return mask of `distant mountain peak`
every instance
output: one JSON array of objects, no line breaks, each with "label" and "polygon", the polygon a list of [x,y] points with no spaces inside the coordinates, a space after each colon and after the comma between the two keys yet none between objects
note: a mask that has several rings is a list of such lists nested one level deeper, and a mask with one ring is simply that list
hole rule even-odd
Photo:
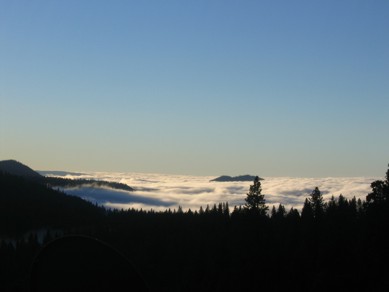
[{"label": "distant mountain peak", "polygon": [[[209,181],[213,182],[211,181],[220,182],[234,182],[251,181],[255,181],[253,180],[257,177],[256,176],[248,175],[242,175],[233,177],[231,176],[223,175],[219,177],[218,177]],[[263,180],[263,178],[260,178],[258,179]]]},{"label": "distant mountain peak", "polygon": [[0,171],[10,174],[23,177],[26,178],[35,180],[39,180],[43,178],[40,174],[36,172],[29,167],[15,160],[9,159],[11,160],[6,160],[0,161]]}]

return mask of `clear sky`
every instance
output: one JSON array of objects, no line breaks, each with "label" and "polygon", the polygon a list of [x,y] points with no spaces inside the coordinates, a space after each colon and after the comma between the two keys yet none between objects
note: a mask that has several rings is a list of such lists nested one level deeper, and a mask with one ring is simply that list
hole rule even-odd
[{"label": "clear sky", "polygon": [[207,0],[185,1],[82,1],[28,0],[22,1],[0,1],[0,159],[16,159],[36,169],[142,172],[212,175],[227,174],[233,175],[250,173],[262,176],[384,176],[389,159],[389,1],[346,1],[253,1]]}]

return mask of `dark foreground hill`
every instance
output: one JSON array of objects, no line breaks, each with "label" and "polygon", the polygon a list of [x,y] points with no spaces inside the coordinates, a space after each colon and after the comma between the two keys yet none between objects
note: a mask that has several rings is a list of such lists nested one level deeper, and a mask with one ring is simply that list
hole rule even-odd
[{"label": "dark foreground hill", "polygon": [[[8,235],[5,240],[0,235],[0,291],[38,291],[30,289],[31,264],[38,254],[48,255],[47,265],[41,268],[50,271],[57,255],[49,249],[37,240],[37,236],[32,234],[26,238],[14,236],[14,243],[8,241],[11,235],[45,226],[63,229],[65,235],[74,234],[96,238],[124,254],[133,264],[152,291],[388,291],[389,285],[389,169],[384,180],[371,183],[372,190],[365,201],[353,199],[349,200],[342,196],[325,202],[317,187],[307,199],[301,212],[292,209],[288,211],[281,204],[266,215],[244,207],[235,207],[231,214],[227,203],[202,208],[198,211],[168,210],[163,211],[127,210],[104,210],[80,199],[57,192],[43,185],[4,173],[0,173],[0,234]],[[98,250],[88,256],[94,259],[96,265],[105,265]],[[82,266],[74,277],[84,278],[86,266]],[[92,274],[94,288],[104,275]],[[130,280],[124,291],[135,291]],[[73,248],[84,251],[90,250],[88,246],[81,248],[76,243]],[[82,251],[71,258],[84,257]]]},{"label": "dark foreground hill", "polygon": [[20,176],[15,176],[4,172],[0,172],[0,235],[11,236],[21,234],[29,230],[44,228],[56,228],[67,230],[77,229],[89,225],[97,220],[102,216],[103,210],[89,202],[85,201],[78,197],[67,195],[66,194],[52,189],[43,184],[29,180]]}]

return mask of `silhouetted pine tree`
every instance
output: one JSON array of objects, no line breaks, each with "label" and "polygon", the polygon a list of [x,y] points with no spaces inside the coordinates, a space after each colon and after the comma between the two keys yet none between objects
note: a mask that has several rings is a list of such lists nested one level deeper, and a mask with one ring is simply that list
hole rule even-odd
[{"label": "silhouetted pine tree", "polygon": [[388,204],[389,200],[389,167],[386,173],[386,177],[384,181],[380,180],[375,181],[371,184],[372,192],[367,195],[366,199],[369,204]]},{"label": "silhouetted pine tree", "polygon": [[262,189],[261,188],[261,184],[260,180],[258,176],[256,176],[254,180],[254,184],[250,186],[250,190],[245,199],[246,203],[245,204],[245,209],[249,211],[249,213],[261,215],[259,216],[266,216],[266,213],[268,209],[268,206],[266,206],[264,196],[265,195],[261,194]]},{"label": "silhouetted pine tree", "polygon": [[201,206],[200,205],[199,214],[199,215],[203,215],[204,213],[203,207]]},{"label": "silhouetted pine tree", "polygon": [[314,215],[312,205],[308,199],[309,198],[306,198],[302,209],[301,219],[305,222],[309,222],[313,221]]},{"label": "silhouetted pine tree", "polygon": [[297,209],[294,209],[293,206],[287,214],[286,217],[287,218],[289,223],[296,224],[298,223],[296,222],[298,222],[300,218],[300,214]]},{"label": "silhouetted pine tree", "polygon": [[281,204],[279,204],[277,211],[277,217],[281,219],[285,218],[286,214],[286,212],[285,207]]},{"label": "silhouetted pine tree", "polygon": [[310,198],[308,199],[312,207],[313,214],[314,218],[318,219],[322,217],[324,213],[325,205],[322,195],[318,187],[315,187],[315,188],[310,195]]},{"label": "silhouetted pine tree", "polygon": [[228,202],[224,202],[226,203],[223,203],[223,214],[227,217],[229,218],[230,217],[230,213],[229,206]]},{"label": "silhouetted pine tree", "polygon": [[276,214],[277,214],[275,206],[273,204],[271,212],[271,219],[275,219],[276,218]]}]

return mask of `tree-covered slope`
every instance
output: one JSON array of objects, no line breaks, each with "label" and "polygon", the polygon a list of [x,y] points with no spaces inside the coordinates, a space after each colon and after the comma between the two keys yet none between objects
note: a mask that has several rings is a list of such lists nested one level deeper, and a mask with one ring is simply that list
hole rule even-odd
[{"label": "tree-covered slope", "polygon": [[70,229],[76,227],[85,226],[92,222],[96,222],[103,212],[102,209],[92,204],[77,197],[67,195],[61,192],[56,191],[40,183],[28,180],[22,177],[0,172],[0,234],[11,234],[20,233],[32,229],[51,227]]}]

